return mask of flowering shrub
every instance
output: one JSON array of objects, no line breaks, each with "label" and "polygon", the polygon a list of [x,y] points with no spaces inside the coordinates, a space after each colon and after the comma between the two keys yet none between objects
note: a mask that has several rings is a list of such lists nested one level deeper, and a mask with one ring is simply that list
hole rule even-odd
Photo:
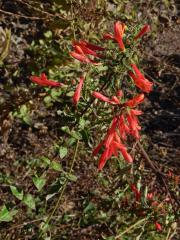
[{"label": "flowering shrub", "polygon": [[[93,151],[93,155],[97,155],[102,149],[102,153],[99,162],[98,169],[102,170],[107,160],[113,155],[117,157],[119,151],[128,163],[133,163],[133,158],[128,152],[126,144],[130,135],[135,139],[139,141],[141,127],[138,120],[138,116],[142,114],[142,112],[136,108],[139,104],[143,102],[145,97],[143,93],[137,94],[136,93],[135,85],[141,91],[148,93],[152,90],[152,83],[148,80],[145,77],[140,71],[136,65],[133,59],[129,57],[134,50],[134,43],[144,34],[149,31],[150,27],[146,25],[141,29],[139,33],[134,36],[130,33],[125,36],[126,25],[118,21],[114,25],[114,34],[104,34],[103,39],[113,41],[109,47],[106,43],[105,47],[95,45],[84,40],[77,41],[73,41],[72,46],[74,50],[70,52],[70,56],[84,64],[95,65],[98,70],[98,66],[106,65],[110,64],[112,74],[117,65],[121,63],[124,73],[132,79],[131,86],[131,94],[125,95],[122,88],[116,89],[114,90],[118,93],[110,98],[102,94],[102,91],[107,90],[112,81],[111,78],[106,80],[106,84],[101,88],[101,92],[95,91],[91,92],[92,96],[111,105],[113,109],[112,123],[103,139]],[[46,86],[57,87],[63,84],[47,79],[44,73],[40,77],[33,76],[29,79],[42,86]],[[73,96],[73,101],[74,105],[77,105],[80,99],[83,86],[87,80],[85,74],[81,77]],[[128,87],[125,83],[125,91],[128,92]],[[117,42],[119,49],[115,46]],[[114,55],[113,50],[118,53]],[[123,62],[123,58],[125,58],[125,62]]]},{"label": "flowering shrub", "polygon": [[[134,157],[129,150],[129,146],[134,141],[137,143],[141,138],[140,132],[141,128],[138,117],[144,113],[137,107],[144,102],[145,95],[151,92],[153,88],[153,83],[148,80],[138,68],[137,51],[138,41],[144,34],[150,30],[149,25],[145,25],[138,33],[133,33],[127,29],[124,23],[117,21],[114,25],[114,34],[109,33],[105,33],[101,41],[103,46],[96,45],[84,40],[74,40],[72,44],[72,51],[69,52],[69,55],[80,63],[81,71],[78,84],[72,78],[71,83],[67,88],[71,90],[72,86],[77,85],[73,93],[71,103],[74,110],[74,120],[72,123],[72,129],[80,124],[81,118],[89,109],[98,110],[99,116],[108,105],[108,114],[107,122],[109,125],[104,136],[97,146],[93,149],[92,154],[94,156],[100,155],[98,166],[98,170],[102,170],[109,159],[113,156],[118,157],[120,153],[128,165],[133,163]],[[129,187],[135,196],[135,205],[144,201],[158,213],[160,204],[154,199],[154,193],[146,193],[144,199],[140,188],[136,187],[136,184],[132,183]],[[43,72],[40,77],[34,76],[29,77],[31,81],[41,86],[48,87],[63,87],[65,83],[60,83],[52,80],[48,80],[46,75]],[[104,73],[103,81],[93,80],[93,84],[87,84],[91,73],[94,79],[97,73],[101,71],[102,68]],[[162,231],[162,225],[153,217],[154,227],[157,231]],[[141,213],[143,216],[147,214],[147,221],[153,214],[145,211]],[[75,134],[75,132],[71,132],[68,126],[63,128],[68,134]],[[98,102],[104,103],[104,107],[99,107]],[[121,80],[118,80],[119,76],[120,71],[122,75]],[[84,98],[83,89],[87,90]],[[79,139],[78,133],[74,138]],[[127,198],[125,198],[126,204],[128,204]],[[48,223],[49,219],[45,222]]]}]

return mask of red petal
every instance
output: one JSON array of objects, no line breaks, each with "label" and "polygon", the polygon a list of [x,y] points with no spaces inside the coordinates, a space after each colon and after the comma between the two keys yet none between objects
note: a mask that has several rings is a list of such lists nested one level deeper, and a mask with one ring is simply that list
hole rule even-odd
[{"label": "red petal", "polygon": [[116,95],[121,98],[122,96],[123,98],[123,91],[122,90],[118,90]]},{"label": "red petal", "polygon": [[104,143],[104,140],[100,142],[97,147],[93,150],[93,154],[94,156],[97,155]]},{"label": "red petal", "polygon": [[75,52],[81,55],[84,55],[84,51],[83,50],[80,46],[76,45],[72,46],[74,47]]},{"label": "red petal", "polygon": [[114,37],[115,39],[118,43],[121,50],[123,51],[125,48],[123,41],[123,36],[125,28],[125,24],[121,23],[119,21],[115,23],[114,26]]},{"label": "red petal", "polygon": [[105,51],[105,48],[92,44],[87,42],[88,41],[82,40],[81,39],[80,44],[82,44],[88,48],[92,50],[99,51]]},{"label": "red petal", "polygon": [[53,87],[58,87],[62,85],[61,83],[53,81],[54,80],[48,80],[46,75],[44,74],[46,73],[42,73],[40,77],[35,76],[31,76],[30,79],[32,81],[37,84],[38,84],[42,86]]},{"label": "red petal", "polygon": [[111,103],[111,100],[109,98],[98,92],[94,91],[92,95],[96,98],[97,98],[102,101],[106,102]]},{"label": "red petal", "polygon": [[131,109],[131,113],[134,113],[132,114],[139,116],[137,115],[142,115],[144,113],[140,110],[135,109]]},{"label": "red petal", "polygon": [[128,106],[132,108],[136,107],[136,106],[144,101],[144,94],[140,94],[134,97],[134,98],[130,100],[125,103],[125,106]]},{"label": "red petal", "polygon": [[73,102],[75,106],[78,102],[79,101],[82,88],[84,80],[84,77],[82,77],[81,76],[80,81],[76,89],[73,97]]},{"label": "red petal", "polygon": [[105,150],[101,156],[99,160],[98,169],[101,170],[102,170],[107,160],[107,156],[108,156],[109,149],[105,149]]},{"label": "red petal", "polygon": [[120,103],[119,99],[115,96],[114,95],[111,99],[111,102],[115,104],[120,104]]},{"label": "red petal", "polygon": [[79,54],[73,51],[69,53],[72,57],[80,61],[80,62],[87,63],[91,63],[90,59],[88,59],[85,55]]},{"label": "red petal", "polygon": [[137,202],[138,201],[140,200],[141,194],[140,192],[134,184],[131,185],[131,189],[135,194]]},{"label": "red petal", "polygon": [[112,34],[107,34],[109,33],[103,35],[103,39],[108,40],[114,40],[114,38]]},{"label": "red petal", "polygon": [[155,222],[155,224],[156,230],[161,231],[162,231],[162,228],[161,224],[160,224],[157,222]]},{"label": "red petal", "polygon": [[150,31],[150,26],[146,24],[145,26],[144,24],[144,26],[140,31],[134,38],[134,40],[136,40],[145,34],[145,33]]},{"label": "red petal", "polygon": [[132,163],[133,161],[132,156],[131,158],[130,154],[128,154],[127,150],[124,144],[116,142],[117,141],[114,141],[114,145],[118,148],[119,148],[119,149],[121,152],[124,158],[127,162]]},{"label": "red petal", "polygon": [[135,85],[141,89],[143,91],[147,93],[150,93],[148,92],[152,91],[153,83],[152,83],[144,77],[144,76],[140,71],[135,64],[130,65],[132,66],[132,67],[135,72],[135,74],[131,72],[129,72],[129,74],[134,81]]},{"label": "red petal", "polygon": [[137,64],[131,64],[132,67],[136,75],[136,76],[141,78],[143,75],[140,71],[136,65]]}]

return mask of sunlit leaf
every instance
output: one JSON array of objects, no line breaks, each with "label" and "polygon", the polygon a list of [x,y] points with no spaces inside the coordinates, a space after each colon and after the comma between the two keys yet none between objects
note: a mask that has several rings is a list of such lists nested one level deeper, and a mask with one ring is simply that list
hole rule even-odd
[{"label": "sunlit leaf", "polygon": [[17,188],[14,186],[10,186],[11,191],[12,193],[17,199],[22,200],[23,198],[23,194],[24,196],[23,191],[23,190],[19,192]]},{"label": "sunlit leaf", "polygon": [[9,222],[13,220],[13,216],[17,213],[17,210],[15,210],[9,211],[5,205],[4,204],[0,211],[0,222]]},{"label": "sunlit leaf", "polygon": [[33,182],[36,187],[40,192],[44,186],[46,182],[46,179],[42,177],[38,177],[36,176],[32,178],[33,180]]},{"label": "sunlit leaf", "polygon": [[33,210],[37,209],[36,208],[35,201],[34,197],[30,194],[26,194],[23,199],[24,204],[25,204],[30,208]]}]

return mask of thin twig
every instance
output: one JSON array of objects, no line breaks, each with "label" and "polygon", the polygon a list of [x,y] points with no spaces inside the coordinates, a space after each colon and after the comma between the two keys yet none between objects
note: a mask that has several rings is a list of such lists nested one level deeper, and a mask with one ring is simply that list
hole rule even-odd
[{"label": "thin twig", "polygon": [[[54,208],[50,214],[49,215],[47,219],[44,224],[44,225],[48,225],[57,209],[62,199],[62,197],[67,186],[68,182],[68,178],[66,178],[64,183],[61,189],[61,191],[58,199]],[[77,144],[76,145],[74,154],[73,159],[71,164],[70,169],[68,173],[69,174],[71,174],[73,169],[73,168],[76,158],[79,144],[79,140],[77,140]],[[39,236],[39,240],[42,236],[43,232],[42,230]]]},{"label": "thin twig", "polygon": [[179,207],[180,205],[180,203],[175,194],[170,190],[169,189],[165,179],[165,175],[159,170],[157,166],[155,166],[153,162],[151,160],[146,152],[140,142],[138,142],[137,145],[139,148],[139,149],[144,157],[144,158],[147,162],[156,175],[158,179],[160,179],[159,183],[165,187],[166,191],[170,198],[171,203],[175,216],[177,215],[176,209],[174,207],[173,200],[172,200],[173,198]]},{"label": "thin twig", "polygon": [[166,238],[166,240],[170,240],[169,237],[171,232],[171,228],[169,228]]},{"label": "thin twig", "polygon": [[142,223],[146,220],[148,219],[146,218],[142,218],[144,219],[141,219],[134,224],[129,227],[124,231],[115,237],[115,239],[119,239],[121,237],[126,233],[130,231],[134,228]]},{"label": "thin twig", "polygon": [[16,0],[16,1],[21,3],[34,10],[35,11],[40,12],[40,13],[45,15],[49,17],[50,18],[58,17],[59,18],[64,20],[68,20],[58,14],[57,13],[53,14],[45,11],[39,8],[35,7],[29,3],[25,2],[21,0]]},{"label": "thin twig", "polygon": [[151,160],[143,147],[139,141],[138,140],[137,145],[139,148],[145,159],[148,163],[151,168],[152,168],[155,173],[159,172],[157,166],[155,166],[153,162]]},{"label": "thin twig", "polygon": [[34,20],[41,20],[46,18],[42,17],[34,17],[23,15],[10,12],[0,9],[0,13],[7,15],[9,15],[13,16],[17,18],[22,18]]}]

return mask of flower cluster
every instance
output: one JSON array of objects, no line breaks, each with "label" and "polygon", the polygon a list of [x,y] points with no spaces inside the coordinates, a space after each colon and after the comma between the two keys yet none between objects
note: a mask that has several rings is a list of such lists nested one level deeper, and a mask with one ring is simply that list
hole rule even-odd
[{"label": "flower cluster", "polygon": [[[112,156],[118,156],[118,151],[120,151],[124,158],[127,162],[132,163],[133,161],[132,157],[128,152],[126,147],[125,142],[130,135],[136,139],[140,139],[140,132],[141,128],[137,117],[143,113],[140,110],[136,109],[137,105],[138,105],[144,101],[144,95],[142,92],[129,100],[123,101],[122,99],[123,95],[122,90],[119,90],[116,95],[111,98],[108,97],[99,92],[95,91],[92,94],[95,98],[108,103],[111,105],[115,105],[119,111],[113,118],[112,123],[105,137],[95,149],[93,154],[96,155],[103,149],[99,162],[99,171],[103,168],[107,160]],[[84,40],[77,41],[73,41],[72,45],[73,51],[69,52],[70,56],[74,58],[84,64],[91,64],[97,66],[102,64],[101,60],[106,58],[105,52],[109,49],[99,46],[95,45]],[[152,89],[152,83],[148,80],[145,77],[140,71],[134,62],[129,62],[131,69],[128,74],[137,88],[138,88],[145,93],[149,93]],[[111,40],[118,44],[121,52],[126,52],[126,44],[130,44],[127,38],[124,42],[124,35],[126,27],[124,23],[117,21],[114,25],[114,33],[112,34],[108,33],[104,34],[103,39],[106,40]],[[31,76],[30,80],[42,86],[57,87],[62,85],[62,84],[48,79],[43,72],[40,77],[35,76]],[[85,76],[81,76],[78,84],[74,93],[72,100],[74,105],[77,105],[81,96],[81,93],[85,79]],[[145,25],[138,34],[134,36],[133,40],[136,41],[141,37],[150,30],[149,25]]]},{"label": "flower cluster", "polygon": [[99,51],[103,51],[106,49],[101,47],[100,47],[96,45],[89,43],[86,41],[83,40],[79,41],[74,41],[72,45],[74,51],[70,52],[70,55],[74,58],[78,60],[83,63],[90,63],[96,65],[102,64],[97,62],[96,62],[88,56],[92,56],[96,58],[101,58],[102,56],[97,52]]},{"label": "flower cluster", "polygon": [[[144,94],[140,94],[129,100],[121,104],[120,97],[118,99],[118,94],[110,99],[102,94],[97,92],[93,92],[93,96],[101,100],[110,104],[119,106],[120,110],[120,113],[116,114],[116,115],[113,119],[111,126],[108,131],[105,137],[95,149],[93,153],[95,155],[97,155],[101,148],[104,146],[104,150],[100,158],[98,167],[100,171],[104,166],[106,162],[112,155],[117,156],[118,156],[118,150],[120,151],[124,158],[127,162],[132,163],[133,161],[132,157],[130,155],[127,151],[127,149],[123,142],[124,141],[126,140],[128,135],[131,135],[138,139],[140,138],[139,131],[141,128],[138,121],[137,116],[142,114],[141,110],[133,109],[144,100]],[[122,96],[122,92],[120,92],[120,96]]]}]

